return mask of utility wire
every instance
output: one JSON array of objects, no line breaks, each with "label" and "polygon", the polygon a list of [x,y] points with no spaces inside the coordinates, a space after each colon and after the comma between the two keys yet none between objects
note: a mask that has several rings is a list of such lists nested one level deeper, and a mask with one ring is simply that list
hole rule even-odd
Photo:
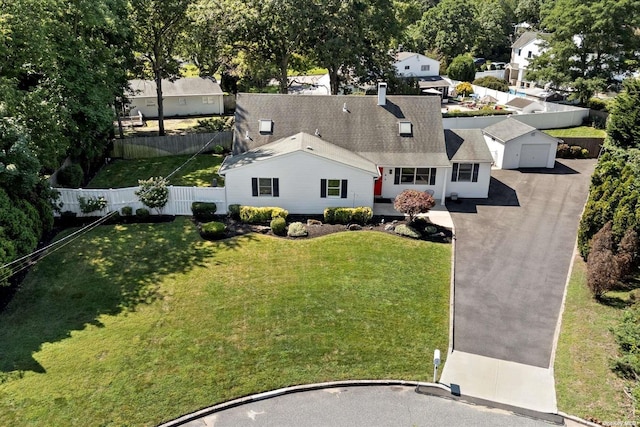
[{"label": "utility wire", "polygon": [[[5,280],[40,261],[40,260],[62,248],[100,225],[116,213],[116,211],[111,211],[93,222],[63,238],[48,245],[1,266],[0,267],[0,282]],[[221,133],[218,133],[212,138],[193,155],[170,173],[165,179],[167,180],[198,155],[202,153],[218,136]],[[50,249],[51,251],[34,260],[37,255]],[[125,203],[135,202],[133,199]],[[15,268],[11,266],[18,264]],[[58,245],[60,247],[53,248]]]}]

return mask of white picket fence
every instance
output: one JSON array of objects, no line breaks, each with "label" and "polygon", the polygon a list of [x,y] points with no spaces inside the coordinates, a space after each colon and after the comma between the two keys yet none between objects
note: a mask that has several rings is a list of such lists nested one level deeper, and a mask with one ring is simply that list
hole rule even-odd
[{"label": "white picket fence", "polygon": [[[57,188],[60,194],[59,201],[63,204],[61,210],[75,212],[79,217],[86,216],[96,216],[105,214],[111,211],[120,211],[124,206],[129,206],[134,210],[145,207],[134,193],[141,187],[128,187],[115,189],[75,189]],[[161,213],[167,215],[192,215],[191,206],[193,201],[215,202],[217,208],[216,213],[227,214],[226,192],[224,187],[197,187],[169,186],[169,195],[168,202]],[[93,198],[104,197],[107,202],[107,206],[103,211],[86,214],[81,213],[78,197]],[[155,210],[150,210],[151,215],[158,214]]]}]

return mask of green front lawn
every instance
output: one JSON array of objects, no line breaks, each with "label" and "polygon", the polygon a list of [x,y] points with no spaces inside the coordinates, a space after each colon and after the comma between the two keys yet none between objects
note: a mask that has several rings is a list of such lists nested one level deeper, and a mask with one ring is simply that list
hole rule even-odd
[{"label": "green front lawn", "polygon": [[[165,177],[189,159],[192,155],[180,155],[176,156],[157,157],[145,159],[127,160],[117,159],[101,169],[94,179],[88,184],[87,188],[117,188],[138,186],[138,180],[159,176]],[[210,186],[215,176],[220,186],[224,186],[224,179],[216,174],[224,157],[220,155],[210,154],[201,154],[192,159],[170,178],[169,184],[179,186]]]},{"label": "green front lawn", "polygon": [[29,274],[13,301],[0,317],[0,425],[153,425],[228,399],[291,385],[343,379],[383,379],[430,380],[432,351],[438,347],[445,355],[448,342],[448,313],[451,246],[410,240],[378,232],[345,232],[314,239],[294,241],[253,234],[218,242],[201,241],[190,219],[180,217],[172,223],[101,226],[40,262]]},{"label": "green front lawn", "polygon": [[604,130],[588,126],[580,126],[578,127],[569,128],[561,129],[554,129],[544,130],[543,132],[553,137],[559,138],[568,137],[600,138],[604,138],[606,135],[606,131]]},{"label": "green front lawn", "polygon": [[592,297],[586,285],[586,263],[578,256],[575,261],[568,289],[554,368],[558,403],[558,407],[561,411],[587,419],[595,419],[601,422],[630,422],[635,421],[631,400],[624,393],[624,388],[631,385],[620,378],[610,370],[610,360],[617,355],[618,349],[610,329],[618,324],[629,297],[628,292],[611,292],[607,294],[610,304],[606,305],[596,302]]}]

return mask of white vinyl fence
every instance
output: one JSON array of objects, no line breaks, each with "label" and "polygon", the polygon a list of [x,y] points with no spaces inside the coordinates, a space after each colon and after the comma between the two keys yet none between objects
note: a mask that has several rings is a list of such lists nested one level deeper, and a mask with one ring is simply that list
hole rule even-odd
[{"label": "white vinyl fence", "polygon": [[[86,216],[99,216],[115,210],[120,211],[124,206],[129,206],[134,210],[145,207],[134,193],[141,187],[128,187],[116,189],[75,189],[57,188],[60,194],[60,200],[63,204],[61,210],[75,212],[79,217]],[[227,214],[226,192],[224,187],[195,187],[169,186],[169,195],[168,202],[160,214],[186,216],[192,215],[191,206],[193,201],[215,202],[217,207],[216,213]],[[94,198],[105,197],[108,206],[102,211],[82,214],[77,197]],[[149,210],[152,215],[159,214],[154,210]]]}]

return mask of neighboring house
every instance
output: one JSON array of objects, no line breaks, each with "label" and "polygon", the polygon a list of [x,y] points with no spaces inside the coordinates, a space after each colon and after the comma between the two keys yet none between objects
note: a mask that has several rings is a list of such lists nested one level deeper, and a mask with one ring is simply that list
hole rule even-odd
[{"label": "neighboring house", "polygon": [[411,52],[398,52],[396,55],[396,60],[393,64],[399,77],[423,77],[438,76],[440,72],[440,62],[420,54]]},{"label": "neighboring house", "polygon": [[506,103],[505,106],[512,110],[516,111],[519,114],[528,114],[537,112],[544,111],[544,106],[538,102],[522,97],[516,97]]},{"label": "neighboring house", "polygon": [[495,166],[501,169],[534,168],[553,168],[555,164],[556,151],[559,140],[513,118],[509,117],[505,120],[490,126],[482,131],[487,145],[493,157]]},{"label": "neighboring house", "polygon": [[257,206],[280,206],[294,213],[322,213],[327,206],[372,206],[376,198],[393,198],[406,189],[429,191],[441,203],[454,192],[460,197],[487,198],[492,158],[480,130],[448,131],[445,139],[439,99],[435,97],[403,96],[386,96],[386,84],[380,83],[378,96],[329,96],[325,97],[258,94],[238,94],[237,99],[233,154],[225,159],[218,172],[225,177],[227,203]]},{"label": "neighboring house", "polygon": [[546,33],[526,31],[513,43],[510,63],[505,67],[505,78],[511,86],[522,87],[530,87],[535,86],[535,82],[530,82],[525,79],[526,71],[531,59],[539,55],[543,50],[542,43]]},{"label": "neighboring house", "polygon": [[[172,82],[168,80],[162,80],[162,89],[164,117],[178,116],[211,115],[224,114],[224,100],[223,93],[218,83],[211,77],[194,77],[192,78],[182,78]],[[141,112],[144,117],[154,118],[158,116],[156,85],[155,81],[143,80],[129,80],[130,91],[125,95],[129,101],[129,115],[137,115]]]}]

